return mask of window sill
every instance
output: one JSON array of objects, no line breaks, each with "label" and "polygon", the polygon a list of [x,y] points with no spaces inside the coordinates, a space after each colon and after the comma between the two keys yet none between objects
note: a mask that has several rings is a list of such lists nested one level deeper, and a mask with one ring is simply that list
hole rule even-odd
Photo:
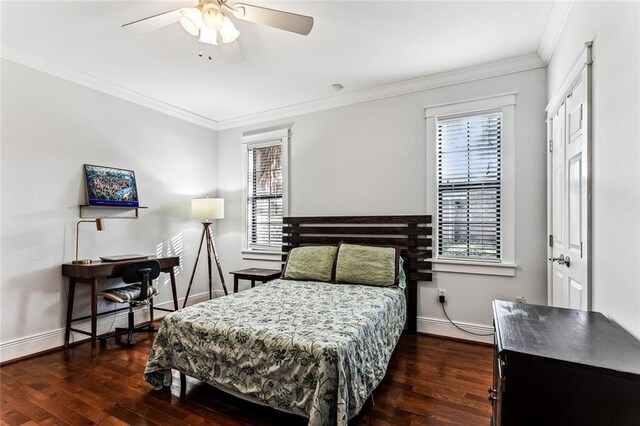
[{"label": "window sill", "polygon": [[432,263],[432,268],[433,272],[461,273],[468,274],[487,275],[513,277],[516,275],[516,271],[517,265],[512,263],[491,263],[467,261],[447,260],[434,260]]},{"label": "window sill", "polygon": [[282,262],[281,258],[285,253],[278,250],[270,251],[272,250],[253,250],[245,249],[241,250],[242,258],[246,260],[256,260],[267,261]]}]

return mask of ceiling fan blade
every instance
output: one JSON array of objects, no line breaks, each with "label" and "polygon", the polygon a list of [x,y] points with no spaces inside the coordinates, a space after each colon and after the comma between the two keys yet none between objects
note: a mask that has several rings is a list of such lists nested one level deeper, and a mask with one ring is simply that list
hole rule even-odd
[{"label": "ceiling fan blade", "polygon": [[239,3],[232,6],[228,6],[236,17],[243,20],[261,24],[280,29],[304,35],[308,35],[312,28],[314,23],[314,19],[308,16],[277,10],[246,4]]},{"label": "ceiling fan blade", "polygon": [[237,40],[230,43],[220,43],[220,48],[225,59],[227,63],[232,64],[236,64],[245,61],[245,57]]},{"label": "ceiling fan blade", "polygon": [[141,19],[122,25],[122,28],[135,31],[139,34],[145,34],[151,32],[179,21],[181,16],[180,9],[162,13]]}]

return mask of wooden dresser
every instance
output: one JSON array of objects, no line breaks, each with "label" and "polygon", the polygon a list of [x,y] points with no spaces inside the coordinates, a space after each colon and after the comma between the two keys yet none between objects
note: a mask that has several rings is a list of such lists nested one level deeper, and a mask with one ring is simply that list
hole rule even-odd
[{"label": "wooden dresser", "polygon": [[493,406],[492,425],[581,425],[640,425],[640,341],[600,313],[500,301],[493,301],[493,317],[495,330],[494,379],[493,387],[489,389],[489,398]]}]

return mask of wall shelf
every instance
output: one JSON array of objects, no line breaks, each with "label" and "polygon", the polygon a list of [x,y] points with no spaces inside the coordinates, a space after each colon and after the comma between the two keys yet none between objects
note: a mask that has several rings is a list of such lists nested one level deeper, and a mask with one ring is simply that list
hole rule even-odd
[{"label": "wall shelf", "polygon": [[[79,217],[85,219],[94,219],[99,217],[111,219],[134,219],[134,220],[139,218],[139,209],[146,209],[149,207],[143,206],[134,207],[120,206],[98,206],[83,204],[79,204]],[[106,216],[102,215],[98,216],[89,216],[84,212],[86,209],[93,210],[103,209],[106,210],[129,211],[135,212],[135,216]]]}]

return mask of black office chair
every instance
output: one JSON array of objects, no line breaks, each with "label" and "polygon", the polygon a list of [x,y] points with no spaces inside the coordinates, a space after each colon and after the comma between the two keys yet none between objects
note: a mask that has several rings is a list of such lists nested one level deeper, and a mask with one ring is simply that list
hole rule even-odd
[{"label": "black office chair", "polygon": [[[158,278],[160,271],[160,263],[156,260],[149,260],[151,261],[138,262],[128,265],[125,269],[122,276],[123,282],[130,285],[124,287],[109,289],[99,293],[104,299],[117,303],[129,303],[128,322],[128,328],[123,328],[117,327],[113,335],[108,337],[116,337],[124,334],[128,334],[127,341],[127,347],[132,347],[133,343],[132,338],[134,333],[141,332],[154,332],[158,330],[152,326],[153,318],[153,297],[158,294],[158,290],[152,286],[154,279]],[[148,305],[150,308],[150,324],[136,328],[134,321],[134,313],[133,308],[139,306]],[[106,345],[106,339],[100,339],[101,347]]]}]

